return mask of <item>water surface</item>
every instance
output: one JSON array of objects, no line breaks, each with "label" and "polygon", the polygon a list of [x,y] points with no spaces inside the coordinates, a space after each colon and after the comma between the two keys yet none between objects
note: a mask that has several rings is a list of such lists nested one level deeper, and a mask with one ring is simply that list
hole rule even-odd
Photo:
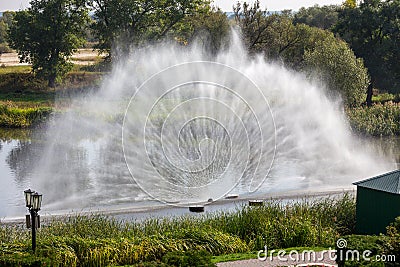
[{"label": "water surface", "polygon": [[[44,196],[42,214],[53,214],[65,211],[75,211],[105,209],[112,208],[145,207],[158,205],[162,204],[153,200],[138,188],[130,176],[123,158],[120,154],[112,151],[118,148],[103,147],[101,140],[87,138],[78,141],[67,149],[60,148],[58,165],[53,167],[54,177],[45,182],[49,191],[43,192]],[[36,179],[34,171],[38,169],[45,159],[44,155],[48,146],[46,134],[46,129],[0,129],[0,204],[0,218],[9,217],[21,217],[25,212],[23,191],[32,186],[32,180]],[[400,163],[400,137],[391,137],[389,138],[367,138],[362,140],[362,145],[366,151],[372,151],[380,156],[389,158]],[[272,191],[283,194],[297,188],[290,188],[290,184]],[[271,186],[268,180],[259,192],[270,192]],[[57,197],[51,197],[52,201],[45,197],[49,194],[61,196],[57,202]],[[350,188],[350,183],[364,177],[356,177],[348,182]],[[306,186],[302,189],[313,189]],[[75,177],[68,177],[62,178],[66,175]],[[64,179],[66,183],[59,183]]]}]

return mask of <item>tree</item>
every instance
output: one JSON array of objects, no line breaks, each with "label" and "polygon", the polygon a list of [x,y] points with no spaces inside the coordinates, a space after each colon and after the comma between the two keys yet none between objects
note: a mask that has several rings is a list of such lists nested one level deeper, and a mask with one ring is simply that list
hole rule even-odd
[{"label": "tree", "polygon": [[222,48],[227,48],[229,41],[229,32],[230,28],[229,21],[226,15],[220,10],[216,9],[212,9],[208,12],[199,12],[191,16],[186,17],[182,24],[186,26],[186,30],[182,30],[179,35],[180,35],[181,41],[185,44],[189,44],[195,41],[199,44],[203,46],[204,49],[212,55],[215,55]]},{"label": "tree", "polygon": [[337,33],[348,43],[358,57],[362,57],[369,71],[371,78],[371,83],[368,89],[367,97],[366,101],[368,105],[372,105],[372,91],[374,87],[387,90],[394,93],[400,92],[400,68],[398,63],[400,60],[400,0],[389,0],[385,1],[375,0],[365,0],[356,8],[350,8],[344,7],[339,14],[339,20],[334,30]]},{"label": "tree", "polygon": [[235,21],[239,26],[241,30],[242,37],[249,51],[253,53],[256,52],[261,52],[266,45],[270,42],[270,38],[268,29],[270,28],[273,21],[273,16],[267,16],[267,10],[262,11],[258,0],[254,2],[253,6],[251,6],[245,2],[242,5],[239,1],[234,7]]},{"label": "tree", "polygon": [[7,32],[12,23],[12,18],[14,14],[14,12],[10,11],[5,11],[0,18],[0,54],[6,52],[10,52],[10,49],[7,44]]},{"label": "tree", "polygon": [[346,105],[349,106],[359,106],[364,102],[366,89],[369,83],[369,78],[367,70],[364,66],[362,59],[356,57],[353,52],[346,43],[334,37],[332,33],[328,32],[321,32],[318,36],[323,37],[318,39],[315,45],[312,49],[306,49],[304,56],[304,62],[303,67],[305,72],[314,77],[316,77],[327,84],[328,88],[332,89],[337,92],[340,92]]},{"label": "tree", "polygon": [[7,30],[8,28],[6,23],[2,20],[0,20],[0,44],[6,42]]},{"label": "tree", "polygon": [[157,41],[169,37],[175,37],[174,33],[181,30],[184,19],[199,12],[206,11],[210,9],[208,1],[202,0],[195,0],[191,1],[185,0],[156,0],[152,1],[142,0],[91,0],[91,6],[94,10],[94,22],[92,26],[93,31],[99,42],[97,47],[102,51],[118,57],[119,55],[129,53],[131,46],[142,45],[147,43]]},{"label": "tree", "polygon": [[88,11],[84,0],[31,0],[29,9],[25,11],[17,11],[14,17],[14,21],[9,30],[8,40],[11,47],[17,50],[21,62],[31,63],[33,72],[47,79],[49,87],[54,87],[71,68],[72,64],[68,62],[72,55],[84,42],[84,27],[88,20]]},{"label": "tree", "polygon": [[331,29],[337,23],[338,17],[338,11],[339,7],[335,5],[323,6],[321,7],[317,5],[307,8],[300,8],[297,13],[295,13],[293,22],[296,24],[302,23],[310,26],[317,27],[323,29]]},{"label": "tree", "polygon": [[236,20],[241,28],[242,34],[249,51],[255,53],[262,53],[271,60],[282,62],[285,66],[305,73],[310,77],[316,77],[325,82],[330,89],[341,94],[346,105],[351,106],[356,106],[362,103],[369,80],[368,75],[362,60],[356,58],[354,54],[346,43],[336,38],[330,31],[321,29],[303,24],[294,24],[292,15],[288,12],[284,12],[281,14],[269,14],[265,11],[261,11],[257,2],[251,7],[246,4],[239,5],[235,8]]}]

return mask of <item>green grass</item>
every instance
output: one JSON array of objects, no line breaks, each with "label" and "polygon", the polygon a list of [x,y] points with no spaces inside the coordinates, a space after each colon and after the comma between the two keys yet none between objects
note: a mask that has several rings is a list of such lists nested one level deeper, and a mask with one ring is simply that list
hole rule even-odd
[{"label": "green grass", "polygon": [[30,73],[31,71],[31,66],[25,65],[19,65],[17,66],[0,66],[0,75],[4,74],[13,73]]},{"label": "green grass", "polygon": [[140,223],[130,223],[99,215],[87,216],[72,216],[59,219],[55,219],[43,224],[43,228],[38,230],[38,249],[34,258],[29,251],[30,243],[30,236],[28,231],[22,227],[14,226],[6,226],[0,227],[0,265],[15,266],[25,261],[37,261],[44,266],[92,266],[127,265],[150,261],[159,261],[169,252],[199,251],[204,250],[215,256],[228,254],[247,255],[264,248],[266,244],[269,248],[302,247],[328,247],[333,246],[337,237],[342,234],[351,233],[354,226],[355,216],[355,209],[354,198],[348,194],[340,198],[331,198],[314,201],[295,202],[287,205],[283,205],[276,201],[267,201],[263,207],[239,206],[236,211],[226,212],[221,211],[198,217],[187,216],[168,218],[158,218],[148,219]]},{"label": "green grass", "polygon": [[15,107],[5,104],[0,104],[0,126],[3,127],[15,128],[16,127],[20,128],[24,128],[32,126],[45,120],[52,112],[52,108],[48,107],[33,107],[21,108]]}]

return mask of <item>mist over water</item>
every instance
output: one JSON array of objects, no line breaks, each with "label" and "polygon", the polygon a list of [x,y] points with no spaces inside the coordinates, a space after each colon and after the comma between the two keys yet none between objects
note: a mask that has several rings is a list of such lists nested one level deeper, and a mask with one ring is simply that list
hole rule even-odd
[{"label": "mist over water", "polygon": [[69,109],[49,124],[45,149],[34,171],[30,186],[44,194],[44,204],[47,209],[73,209],[98,206],[129,205],[154,200],[181,205],[192,202],[215,200],[231,193],[237,193],[242,195],[263,194],[267,197],[269,192],[285,192],[289,190],[323,190],[335,188],[349,188],[352,182],[393,169],[392,161],[367,151],[350,131],[340,100],[327,96],[327,90],[318,83],[311,83],[302,75],[265,61],[260,55],[254,58],[247,57],[239,38],[233,34],[230,49],[212,57],[198,46],[184,47],[168,44],[163,44],[136,51],[115,65],[111,74],[106,78],[98,91],[76,98]]}]

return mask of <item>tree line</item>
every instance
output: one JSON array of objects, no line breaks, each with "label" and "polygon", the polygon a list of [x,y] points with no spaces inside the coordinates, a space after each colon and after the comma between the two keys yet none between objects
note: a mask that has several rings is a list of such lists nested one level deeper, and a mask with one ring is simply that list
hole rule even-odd
[{"label": "tree line", "polygon": [[[134,48],[169,39],[181,45],[189,45],[197,39],[212,55],[228,46],[230,26],[238,27],[250,55],[262,53],[268,59],[304,73],[311,78],[324,81],[333,92],[341,93],[347,106],[358,106],[364,103],[371,104],[372,91],[374,87],[393,93],[400,93],[400,57],[400,0],[365,0],[358,4],[353,0],[346,0],[341,6],[330,6],[303,8],[297,12],[285,11],[271,13],[266,10],[261,9],[258,0],[253,5],[236,3],[233,7],[234,19],[230,21],[223,12],[210,6],[210,2],[206,0],[31,0],[29,9],[13,13],[12,19],[7,17],[6,36],[9,46],[17,51],[21,61],[32,63],[33,72],[46,78],[50,86],[54,87],[71,68],[70,57],[77,49],[83,45],[88,31],[96,41],[96,48],[108,55],[105,60],[112,61],[124,55]],[[0,42],[2,37],[2,19],[0,23]]]}]

